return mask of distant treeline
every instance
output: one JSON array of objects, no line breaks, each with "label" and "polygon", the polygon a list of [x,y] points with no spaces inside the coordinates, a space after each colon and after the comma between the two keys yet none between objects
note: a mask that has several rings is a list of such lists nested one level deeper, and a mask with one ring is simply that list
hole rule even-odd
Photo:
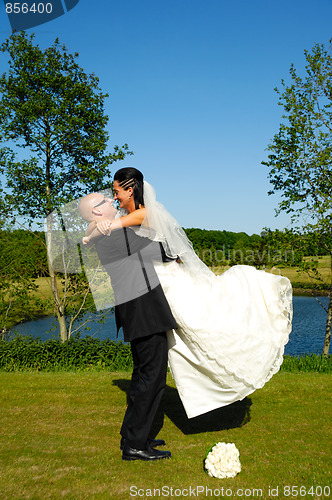
[{"label": "distant treeline", "polygon": [[6,274],[7,269],[11,274],[14,268],[16,274],[24,277],[33,278],[44,276],[47,268],[47,257],[44,232],[31,232],[21,229],[10,231],[0,231],[0,274]]},{"label": "distant treeline", "polygon": [[264,238],[260,235],[254,234],[250,236],[243,232],[238,233],[222,230],[207,230],[195,228],[184,229],[188,237],[192,243],[195,251],[198,255],[208,266],[233,264],[240,263],[246,263],[259,266],[264,263],[258,261],[263,258],[262,250],[264,246]]},{"label": "distant treeline", "polygon": [[[273,232],[263,231],[260,235],[254,234],[250,236],[244,232],[237,233],[223,230],[207,230],[196,228],[184,229],[193,246],[195,251],[208,266],[221,266],[239,264],[253,265],[258,268],[283,263],[288,266],[298,264],[305,255],[320,255],[320,248],[311,244],[306,246],[301,245],[301,251],[294,250],[294,245],[285,250],[285,245],[280,244],[285,233],[278,231]],[[31,232],[21,229],[10,231],[0,231],[0,275],[15,268],[15,272],[28,278],[35,278],[47,275],[47,259],[44,232]]]},{"label": "distant treeline", "polygon": [[221,266],[239,264],[245,264],[252,265],[258,268],[275,265],[282,266],[295,266],[299,264],[305,256],[319,256],[327,254],[321,239],[321,235],[312,234],[310,235],[296,235],[289,230],[279,231],[263,230],[260,235],[254,234],[250,236],[244,232],[237,233],[228,231],[208,230],[196,228],[187,228],[185,231],[199,257],[209,266]]}]

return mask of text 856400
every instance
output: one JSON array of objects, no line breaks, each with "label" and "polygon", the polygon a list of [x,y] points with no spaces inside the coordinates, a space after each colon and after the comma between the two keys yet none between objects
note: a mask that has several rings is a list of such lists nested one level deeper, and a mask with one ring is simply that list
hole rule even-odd
[{"label": "text 856400", "polygon": [[50,14],[52,13],[52,4],[48,2],[49,3],[37,2],[39,3],[34,3],[30,6],[26,3],[15,2],[13,3],[6,3],[6,14],[26,14],[30,13],[41,14],[45,13]]}]

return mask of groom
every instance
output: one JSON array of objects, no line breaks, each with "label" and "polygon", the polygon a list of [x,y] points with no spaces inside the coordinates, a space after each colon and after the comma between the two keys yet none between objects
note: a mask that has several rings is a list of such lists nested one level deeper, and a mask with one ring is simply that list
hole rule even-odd
[{"label": "groom", "polygon": [[[161,244],[139,236],[130,228],[114,229],[109,236],[102,236],[94,242],[101,262],[110,276],[115,295],[115,314],[118,331],[122,326],[125,341],[130,342],[134,367],[128,397],[128,405],[120,432],[122,437],[120,447],[123,451],[122,460],[153,460],[170,458],[171,452],[156,450],[155,446],[166,444],[163,440],[153,440],[149,436],[154,418],[166,384],[167,364],[167,342],[166,331],[178,328],[163,292],[152,262],[156,260],[169,261]],[[91,193],[80,200],[79,209],[83,218],[90,222],[114,219],[116,211],[110,200],[100,193]]]}]

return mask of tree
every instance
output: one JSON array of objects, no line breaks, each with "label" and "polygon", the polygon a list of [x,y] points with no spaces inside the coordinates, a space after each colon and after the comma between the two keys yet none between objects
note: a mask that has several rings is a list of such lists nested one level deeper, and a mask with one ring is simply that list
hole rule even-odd
[{"label": "tree", "polygon": [[[4,204],[3,211],[25,218],[29,225],[37,219],[41,220],[64,204],[91,191],[95,191],[111,186],[110,164],[129,155],[127,144],[120,148],[115,146],[113,154],[107,153],[108,134],[106,128],[108,119],[104,113],[104,101],[107,95],[102,93],[98,86],[98,78],[92,74],[88,76],[77,63],[78,54],[71,55],[57,38],[52,46],[43,50],[33,43],[34,35],[29,36],[24,32],[12,34],[0,47],[1,51],[9,54],[9,71],[0,77],[0,139],[2,146],[0,153],[0,167],[5,173],[7,182],[4,188]],[[66,319],[66,308],[67,290],[60,296],[58,278],[49,258],[48,267],[56,315],[59,321],[61,338],[65,341],[68,337]],[[79,278],[73,276],[65,280],[65,287]]]},{"label": "tree", "polygon": [[[282,192],[282,200],[279,204],[277,214],[283,211],[291,214],[293,223],[299,223],[293,230],[296,234],[303,233],[320,242],[321,249],[332,258],[332,93],[332,74],[331,39],[328,51],[322,44],[316,44],[310,53],[305,50],[306,66],[306,74],[303,78],[298,75],[293,64],[290,69],[291,84],[287,86],[284,80],[281,81],[285,91],[276,90],[279,95],[279,103],[284,109],[286,122],[280,125],[279,131],[268,148],[271,153],[263,164],[269,168],[269,178],[274,188],[268,194],[273,194],[277,191]],[[328,354],[331,336],[332,314],[332,281],[331,276],[328,284],[330,300],[327,309],[326,329],[323,353]],[[307,263],[307,273],[315,272],[316,279],[321,279],[315,264]]]}]

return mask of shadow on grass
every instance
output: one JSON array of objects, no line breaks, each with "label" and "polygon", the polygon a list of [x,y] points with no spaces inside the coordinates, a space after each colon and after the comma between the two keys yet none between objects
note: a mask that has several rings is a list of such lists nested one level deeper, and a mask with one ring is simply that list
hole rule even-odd
[{"label": "shadow on grass", "polygon": [[[251,399],[247,397],[230,405],[217,409],[196,417],[188,419],[181,401],[177,390],[167,385],[160,405],[156,415],[151,435],[156,437],[163,425],[165,415],[186,435],[207,432],[220,431],[243,426],[250,421],[250,415]],[[130,384],[129,380],[120,379],[112,381],[114,384],[127,394]]]}]

